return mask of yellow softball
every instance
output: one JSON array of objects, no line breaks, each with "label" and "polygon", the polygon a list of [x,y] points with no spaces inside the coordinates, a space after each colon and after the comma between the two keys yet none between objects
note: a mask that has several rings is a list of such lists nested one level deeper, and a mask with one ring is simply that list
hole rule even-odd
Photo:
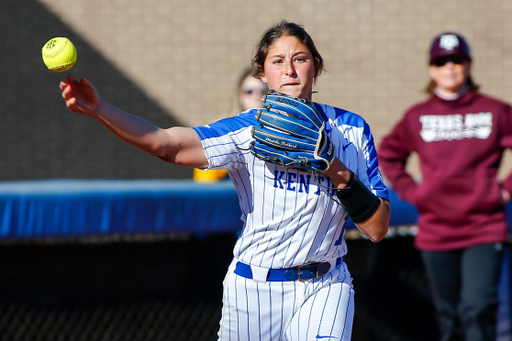
[{"label": "yellow softball", "polygon": [[56,37],[49,40],[42,48],[42,57],[43,61],[48,68],[53,71],[59,72],[63,72],[68,70],[72,68],[76,62],[77,58],[77,53],[75,48],[72,42],[68,38],[64,37]]}]

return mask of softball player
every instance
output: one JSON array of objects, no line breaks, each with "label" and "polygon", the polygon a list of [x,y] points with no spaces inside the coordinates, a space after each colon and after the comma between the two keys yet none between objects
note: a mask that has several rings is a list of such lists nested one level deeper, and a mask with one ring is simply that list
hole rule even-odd
[{"label": "softball player", "polygon": [[[350,340],[354,308],[354,293],[349,272],[342,258],[348,252],[343,236],[345,223],[350,215],[360,230],[373,241],[380,241],[386,234],[390,215],[387,190],[382,181],[370,128],[360,116],[328,105],[316,104],[326,120],[326,132],[334,145],[336,156],[327,171],[315,174],[287,168],[262,161],[248,151],[252,140],[251,127],[257,124],[255,108],[209,125],[194,128],[176,127],[161,129],[146,121],[118,110],[99,97],[92,84],[84,79],[78,81],[70,76],[60,84],[68,107],[73,111],[93,117],[119,137],[139,148],[168,162],[203,169],[227,169],[238,193],[244,227],[234,249],[234,257],[224,281],[223,307],[218,340]],[[283,21],[268,29],[261,39],[252,63],[259,69],[257,76],[272,89],[294,97],[305,99],[311,95],[315,80],[323,69],[323,61],[310,37],[300,25]],[[334,200],[337,196],[343,205]]]}]

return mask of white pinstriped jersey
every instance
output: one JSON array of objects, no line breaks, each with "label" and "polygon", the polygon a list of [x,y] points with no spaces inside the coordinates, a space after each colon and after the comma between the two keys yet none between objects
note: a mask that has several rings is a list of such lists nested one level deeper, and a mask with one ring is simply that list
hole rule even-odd
[{"label": "white pinstriped jersey", "polygon": [[[347,250],[343,239],[344,227],[348,217],[344,209],[327,196],[308,173],[264,162],[254,157],[248,150],[251,140],[251,126],[258,124],[255,118],[256,109],[251,109],[234,117],[227,118],[209,125],[192,128],[199,134],[209,165],[209,169],[227,169],[238,194],[244,223],[244,228],[234,248],[234,257],[245,263],[265,268],[287,268],[313,262],[329,261],[344,255]],[[379,171],[373,139],[369,126],[359,115],[335,107],[316,103],[328,122],[326,130],[335,147],[336,156],[376,195],[389,200],[388,193]],[[327,187],[332,187],[330,179],[319,172],[318,179],[320,184]],[[333,190],[327,190],[329,194],[334,195]]]}]

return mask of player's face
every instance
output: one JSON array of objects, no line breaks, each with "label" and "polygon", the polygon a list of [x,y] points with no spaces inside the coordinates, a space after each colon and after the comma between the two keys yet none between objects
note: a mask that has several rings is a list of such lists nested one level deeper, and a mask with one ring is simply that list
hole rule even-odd
[{"label": "player's face", "polygon": [[275,41],[270,47],[265,61],[263,71],[260,76],[263,81],[267,83],[268,87],[272,90],[284,93],[290,96],[307,99],[311,94],[316,73],[314,59],[308,48],[294,36],[282,36]]},{"label": "player's face", "polygon": [[464,85],[465,85],[470,72],[471,63],[469,61],[453,57],[445,57],[447,58],[442,58],[437,62],[429,67],[429,72],[431,77],[435,82],[438,88],[443,92],[453,94],[461,90]]}]

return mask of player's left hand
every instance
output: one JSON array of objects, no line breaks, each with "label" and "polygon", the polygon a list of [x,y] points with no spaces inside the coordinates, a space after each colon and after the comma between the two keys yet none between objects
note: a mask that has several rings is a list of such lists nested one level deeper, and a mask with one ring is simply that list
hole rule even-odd
[{"label": "player's left hand", "polygon": [[265,108],[258,110],[257,119],[260,124],[253,127],[252,136],[256,139],[252,142],[250,151],[256,157],[262,160],[287,167],[307,171],[326,171],[330,166],[334,158],[334,148],[325,130],[325,121],[320,112],[311,102],[274,91],[264,96],[262,102]]}]

